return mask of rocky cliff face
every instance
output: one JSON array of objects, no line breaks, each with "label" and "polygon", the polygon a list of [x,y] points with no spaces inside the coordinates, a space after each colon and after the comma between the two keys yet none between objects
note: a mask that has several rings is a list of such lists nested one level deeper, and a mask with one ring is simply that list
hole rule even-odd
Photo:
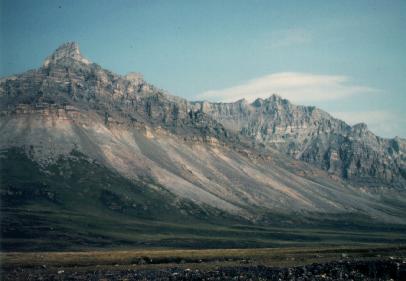
[{"label": "rocky cliff face", "polygon": [[[6,249],[52,249],[74,245],[109,246],[116,243],[135,243],[136,247],[150,245],[188,245],[202,230],[201,224],[207,226],[207,236],[217,248],[220,241],[212,236],[230,232],[222,226],[227,226],[238,238],[238,246],[245,245],[247,235],[256,234],[261,241],[270,236],[273,245],[282,235],[279,229],[274,234],[265,229],[258,232],[264,226],[326,226],[339,229],[344,225],[370,225],[371,218],[377,223],[405,224],[406,206],[404,175],[405,142],[399,139],[387,140],[374,136],[363,124],[351,127],[316,108],[296,106],[276,96],[250,104],[243,100],[233,103],[191,102],[171,95],[146,82],[140,74],[117,75],[83,58],[76,43],[66,43],[56,50],[40,68],[0,80],[0,181],[1,234]],[[261,225],[248,233],[239,224]],[[361,188],[353,183],[368,187],[378,185],[382,188]],[[291,229],[285,241],[292,243]],[[155,241],[157,231],[162,232]],[[220,225],[218,233],[212,233]]]},{"label": "rocky cliff face", "polygon": [[172,96],[146,82],[140,74],[132,73],[125,76],[120,76],[102,68],[82,56],[76,43],[65,43],[45,60],[42,67],[17,76],[5,78],[0,81],[0,106],[3,116],[29,105],[39,108],[52,106],[59,107],[69,105],[80,109],[93,110],[104,116],[105,124],[124,124],[128,126],[161,126],[176,134],[181,135],[186,139],[204,141],[219,141],[225,144],[243,144],[253,147],[275,148],[292,157],[312,164],[333,174],[366,186],[387,185],[401,187],[406,186],[405,141],[399,138],[385,139],[376,136],[370,132],[364,124],[359,124],[352,127],[316,107],[297,106],[275,95],[265,99],[258,99],[252,103],[242,100],[232,103],[189,102],[184,99]]},{"label": "rocky cliff face", "polygon": [[81,55],[77,43],[66,43],[61,46],[50,56],[44,62],[42,67],[36,70],[32,70],[17,76],[5,78],[0,81],[0,107],[4,115],[13,112],[17,108],[29,105],[39,108],[46,107],[63,107],[67,105],[82,109],[96,111],[104,116],[106,124],[111,123],[117,123],[129,125],[134,124],[146,124],[165,127],[176,133],[181,134],[188,138],[205,140],[215,138],[230,142],[235,138],[225,130],[222,125],[209,116],[194,108],[190,103],[183,99],[172,96],[144,81],[142,75],[135,73],[131,73],[125,76],[120,76],[102,68],[98,65],[92,63]]},{"label": "rocky cliff face", "polygon": [[368,130],[365,124],[358,124],[352,127],[340,120],[334,118],[327,113],[315,107],[297,106],[278,96],[273,95],[267,99],[258,99],[250,104],[246,100],[241,100],[234,103],[218,103],[198,102],[203,112],[211,116],[224,125],[226,129],[247,137],[257,144],[273,147],[293,157],[315,165],[331,173],[360,184],[369,186],[390,185],[400,187],[404,187],[406,183],[406,158],[405,141],[399,138],[385,139],[376,136]]},{"label": "rocky cliff face", "polygon": [[[376,185],[405,188],[404,160],[405,144],[400,139],[387,140],[374,136],[364,125],[350,126],[313,107],[296,106],[276,96],[250,104],[243,100],[232,103],[191,102],[172,96],[144,81],[142,75],[134,73],[124,76],[117,75],[89,61],[80,54],[77,44],[69,43],[63,45],[46,59],[42,67],[16,76],[4,78],[0,82],[0,152],[17,147],[46,170],[62,159],[70,159],[76,151],[126,178],[159,191],[166,190],[175,196],[252,220],[266,220],[268,212],[360,212],[391,221],[402,221],[399,215],[390,216],[400,203],[394,207],[381,202],[379,196],[361,191],[350,184],[356,182],[368,187]],[[337,175],[351,181],[342,181]]]}]

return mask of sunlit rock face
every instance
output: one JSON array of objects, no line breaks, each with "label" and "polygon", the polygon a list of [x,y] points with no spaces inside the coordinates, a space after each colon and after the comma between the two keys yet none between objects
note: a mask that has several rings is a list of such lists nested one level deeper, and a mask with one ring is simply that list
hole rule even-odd
[{"label": "sunlit rock face", "polygon": [[257,144],[261,144],[275,148],[294,158],[310,163],[336,175],[361,184],[374,185],[388,184],[393,186],[404,187],[406,182],[405,177],[405,141],[399,138],[391,139],[385,139],[376,136],[368,130],[366,124],[358,124],[351,127],[344,122],[334,118],[327,113],[315,107],[293,105],[288,101],[276,95],[272,95],[267,99],[258,99],[250,104],[243,100],[232,103],[216,103],[200,102],[202,111],[222,123],[226,129],[252,139]]},{"label": "sunlit rock face", "polygon": [[45,168],[62,157],[70,157],[72,151],[78,151],[131,180],[155,182],[150,187],[159,190],[163,189],[180,198],[186,198],[196,203],[255,221],[266,218],[268,212],[360,212],[388,221],[398,222],[404,220],[395,215],[394,206],[382,204],[380,195],[358,187],[383,187],[393,199],[393,187],[405,190],[405,141],[401,139],[386,140],[375,136],[363,125],[350,126],[315,107],[297,106],[275,95],[249,103],[245,100],[229,103],[191,102],[171,95],[146,82],[140,74],[133,73],[123,76],[110,72],[91,62],[82,56],[76,43],[66,43],[46,59],[42,67],[13,77],[3,78],[0,83],[0,148],[4,150],[14,147],[23,148],[29,156]]},{"label": "sunlit rock face", "polygon": [[51,64],[55,64],[62,63],[65,61],[70,60],[79,62],[87,65],[91,63],[91,62],[82,56],[79,49],[79,45],[75,42],[69,42],[60,46],[52,55],[47,58],[46,59],[43,64],[43,67],[47,67]]}]

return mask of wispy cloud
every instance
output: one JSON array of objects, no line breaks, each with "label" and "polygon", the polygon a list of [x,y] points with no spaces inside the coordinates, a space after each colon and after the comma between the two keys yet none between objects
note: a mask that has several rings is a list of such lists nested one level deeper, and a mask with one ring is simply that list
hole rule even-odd
[{"label": "wispy cloud", "polygon": [[402,117],[402,114],[388,111],[380,110],[374,110],[370,111],[363,111],[331,112],[331,115],[339,119],[343,120],[352,125],[362,122],[367,124],[369,129],[373,132],[381,136],[386,137],[392,137],[396,136],[405,137],[406,135],[406,118]]},{"label": "wispy cloud", "polygon": [[212,90],[205,92],[198,96],[199,99],[205,99],[215,101],[231,102],[244,98],[251,101],[257,98],[266,98],[275,93],[296,103],[304,103],[334,100],[347,97],[354,95],[375,92],[379,91],[377,89],[353,84],[347,76],[335,75],[323,75],[307,73],[285,72],[271,74],[254,79],[233,87],[217,90]]}]

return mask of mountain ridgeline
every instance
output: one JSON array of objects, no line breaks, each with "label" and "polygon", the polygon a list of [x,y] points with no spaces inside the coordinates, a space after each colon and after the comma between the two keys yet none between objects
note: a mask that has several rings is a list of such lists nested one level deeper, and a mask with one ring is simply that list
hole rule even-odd
[{"label": "mountain ridgeline", "polygon": [[[145,236],[132,236],[135,229],[156,232],[155,222],[221,224],[228,225],[234,222],[267,225],[284,225],[313,224],[341,225],[341,221],[363,222],[371,218],[384,223],[405,224],[406,210],[406,171],[405,162],[406,142],[400,138],[386,139],[375,136],[362,124],[351,126],[314,107],[296,106],[276,95],[249,103],[243,99],[232,103],[191,102],[172,95],[146,82],[141,74],[133,73],[123,76],[111,72],[81,56],[77,43],[65,43],[46,59],[40,68],[0,79],[0,170],[3,220],[2,234],[9,250],[25,247],[30,239],[43,239],[48,242],[63,237],[62,233],[77,233],[65,241],[108,243],[112,241],[145,241]],[[182,226],[173,231],[174,223],[163,228],[169,232],[191,233]],[[114,221],[118,221],[124,225],[118,231]],[[170,246],[173,237],[162,237]],[[143,222],[133,226],[134,220]]]},{"label": "mountain ridgeline", "polygon": [[82,56],[76,43],[65,43],[46,59],[41,69],[29,71],[21,75],[1,79],[0,96],[1,106],[4,114],[11,110],[17,110],[27,105],[36,107],[69,105],[96,111],[105,116],[105,122],[149,124],[166,128],[175,133],[185,135],[185,138],[195,138],[229,143],[244,142],[255,146],[274,148],[292,157],[309,163],[357,184],[368,186],[382,186],[404,187],[406,183],[406,166],[405,161],[406,141],[399,138],[389,139],[380,138],[369,131],[366,125],[361,123],[351,127],[344,122],[315,107],[293,105],[287,100],[273,94],[267,99],[257,99],[252,103],[242,100],[231,103],[192,102],[173,96],[145,82],[141,74],[131,73],[125,76],[117,75],[94,64]]},{"label": "mountain ridgeline", "polygon": [[364,123],[351,126],[340,120],[334,118],[326,112],[314,107],[293,105],[287,100],[275,95],[265,99],[257,99],[251,104],[244,100],[240,100],[234,103],[214,103],[204,102],[200,103],[202,111],[220,122],[227,130],[247,137],[257,144],[274,147],[292,157],[312,164],[329,172],[358,184],[369,186],[387,185],[401,188],[405,186],[406,172],[405,160],[406,142],[398,137],[391,139],[380,138],[369,131]]}]

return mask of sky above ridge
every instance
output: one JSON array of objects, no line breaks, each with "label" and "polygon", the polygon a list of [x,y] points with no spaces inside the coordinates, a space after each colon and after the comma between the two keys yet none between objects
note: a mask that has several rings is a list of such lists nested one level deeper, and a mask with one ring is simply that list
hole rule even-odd
[{"label": "sky above ridge", "polygon": [[39,67],[44,59],[62,43],[68,41],[78,41],[83,55],[104,67],[120,74],[131,72],[142,72],[147,81],[174,94],[191,100],[234,101],[243,98],[250,100],[275,93],[298,104],[315,105],[352,124],[364,121],[374,133],[387,137],[406,137],[406,1],[223,1],[126,1],[122,0],[104,1],[38,0],[34,1],[0,0],[0,77],[6,76]]}]

